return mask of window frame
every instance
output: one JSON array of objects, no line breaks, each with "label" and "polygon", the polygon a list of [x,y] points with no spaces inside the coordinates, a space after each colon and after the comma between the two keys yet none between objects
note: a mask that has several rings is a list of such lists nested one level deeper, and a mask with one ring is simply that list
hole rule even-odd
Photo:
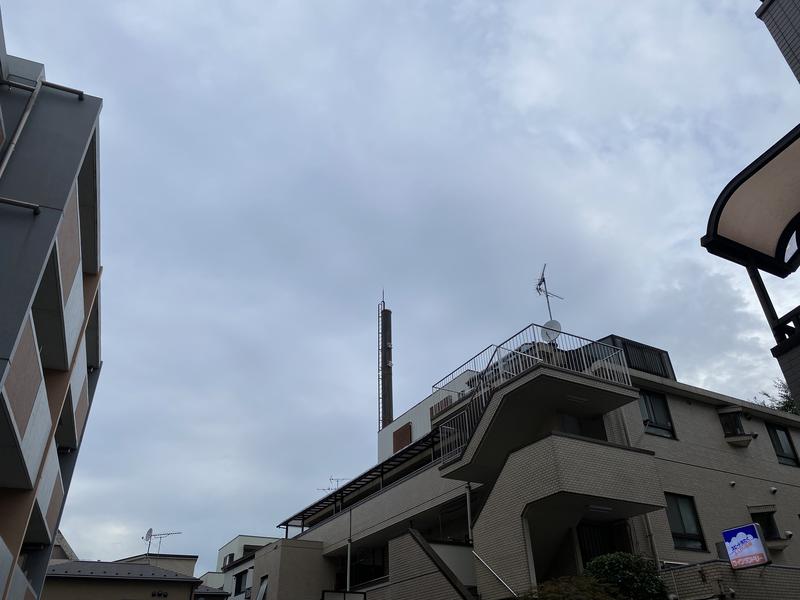
[{"label": "window frame", "polygon": [[[743,436],[748,435],[746,434],[742,420],[742,411],[737,411],[735,412],[730,412],[720,413],[719,417],[725,438]],[[730,433],[726,428],[725,419],[735,419],[736,430]]]},{"label": "window frame", "polygon": [[[784,539],[778,527],[774,517],[776,511],[759,511],[757,512],[750,512],[750,515],[753,522],[758,524],[764,537],[764,541],[776,541]],[[757,518],[759,515],[761,519]],[[763,524],[761,520],[765,521]]]},{"label": "window frame", "polygon": [[[644,432],[656,436],[669,439],[677,439],[675,432],[674,422],[671,415],[668,398],[665,394],[645,389],[640,389],[639,394],[639,406],[643,421],[644,428]],[[653,398],[663,401],[663,406],[668,420],[666,423],[660,422],[656,419],[657,416],[652,407]]]},{"label": "window frame", "polygon": [[237,596],[241,594],[245,593],[247,586],[247,577],[249,569],[245,569],[239,572],[234,575],[234,596]]},{"label": "window frame", "polygon": [[[695,498],[692,496],[670,492],[665,492],[666,508],[668,525],[673,539],[674,549],[695,552],[708,552],[708,548],[703,531]],[[698,531],[697,534],[673,531],[672,524],[670,517],[670,497],[675,498],[679,513],[678,516],[683,523],[684,515],[680,508],[680,499],[689,500],[693,512],[692,516]],[[699,542],[701,547],[691,547],[684,545],[680,545],[681,542]]]},{"label": "window frame", "polygon": [[[797,467],[800,466],[798,459],[797,451],[794,445],[790,431],[787,427],[773,423],[767,422],[766,425],[769,437],[779,463],[784,465]],[[791,454],[785,454],[781,446],[777,433],[779,431],[785,433]]]}]

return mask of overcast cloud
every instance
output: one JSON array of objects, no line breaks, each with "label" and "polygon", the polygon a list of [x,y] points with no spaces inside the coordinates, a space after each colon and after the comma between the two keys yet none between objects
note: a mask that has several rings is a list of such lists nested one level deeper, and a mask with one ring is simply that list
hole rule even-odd
[{"label": "overcast cloud", "polygon": [[[546,321],[546,308],[532,287],[542,263],[547,262],[551,288],[567,299],[553,306],[565,329],[591,338],[615,333],[668,349],[680,379],[748,400],[780,373],[769,353],[770,335],[743,270],[710,256],[699,246],[710,208],[729,179],[800,120],[800,88],[755,11],[758,1],[589,1],[529,2],[149,0],[75,2],[6,0],[2,6],[8,51],[45,63],[49,80],[82,88],[105,99],[101,122],[104,367],[61,528],[81,558],[111,560],[145,550],[140,538],[148,527],[184,533],[165,542],[163,551],[201,554],[197,574],[214,567],[217,548],[238,533],[281,535],[274,525],[319,496],[331,476],[354,476],[376,461],[376,305],[383,287],[393,311],[396,413],[428,395],[432,383],[486,345],[506,338],[528,323]],[[796,282],[768,282],[785,310],[800,291]]]}]

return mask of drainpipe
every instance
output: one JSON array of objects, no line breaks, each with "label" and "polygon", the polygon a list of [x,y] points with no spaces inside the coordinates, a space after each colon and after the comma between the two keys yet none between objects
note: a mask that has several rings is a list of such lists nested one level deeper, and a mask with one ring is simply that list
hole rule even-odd
[{"label": "drainpipe", "polygon": [[465,486],[466,505],[467,515],[467,520],[468,542],[473,545],[472,525],[471,498],[471,485],[468,481]]},{"label": "drainpipe", "polygon": [[349,592],[351,588],[351,547],[352,525],[352,509],[350,509],[349,514],[349,536],[347,540],[347,557],[346,580],[346,591]]}]

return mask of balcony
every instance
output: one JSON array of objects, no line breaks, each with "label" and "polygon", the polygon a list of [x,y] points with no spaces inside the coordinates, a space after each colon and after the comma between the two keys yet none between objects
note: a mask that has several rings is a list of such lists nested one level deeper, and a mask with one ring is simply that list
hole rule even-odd
[{"label": "balcony", "polygon": [[562,332],[554,340],[552,331],[537,325],[530,325],[501,344],[488,347],[433,386],[435,390],[445,391],[459,400],[433,419],[440,432],[444,476],[455,475],[450,467],[457,462],[473,462],[478,444],[485,459],[483,468],[461,474],[471,481],[482,481],[502,466],[502,462],[511,450],[530,442],[550,430],[558,412],[564,412],[576,417],[598,417],[639,397],[631,386],[623,349]]},{"label": "balcony", "polygon": [[[652,452],[565,434],[554,433],[510,454],[476,522],[473,532],[475,549],[517,593],[522,593],[538,581],[580,572],[581,566],[599,554],[616,551],[631,551],[627,530],[627,519],[663,508],[665,503]],[[479,572],[479,588],[484,598],[505,598],[504,589],[485,573]]]}]

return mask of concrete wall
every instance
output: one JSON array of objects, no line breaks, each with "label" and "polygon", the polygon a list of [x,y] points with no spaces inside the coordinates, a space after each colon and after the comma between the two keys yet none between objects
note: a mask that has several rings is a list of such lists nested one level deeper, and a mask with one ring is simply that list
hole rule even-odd
[{"label": "concrete wall", "polygon": [[437,465],[432,465],[388,487],[379,493],[309,530],[295,539],[322,541],[326,554],[346,545],[347,539],[350,534],[350,521],[352,512],[352,539],[357,540],[411,518],[417,514],[464,494],[464,482],[442,478]]},{"label": "concrete wall", "polygon": [[323,543],[293,539],[276,541],[258,551],[255,556],[253,578],[253,593],[257,593],[262,577],[269,576],[269,585],[265,600],[319,600],[322,590],[334,590],[334,565],[323,557]]},{"label": "concrete wall", "polygon": [[244,556],[244,546],[262,546],[272,542],[276,541],[276,538],[263,536],[238,535],[219,549],[217,563],[217,571],[221,571],[223,567],[223,561],[225,556],[232,553],[236,561]]},{"label": "concrete wall", "polygon": [[449,544],[431,543],[430,546],[465,586],[476,586],[477,582],[475,572],[475,565],[472,550],[472,546]]},{"label": "concrete wall", "polygon": [[40,600],[111,600],[115,599],[134,600],[152,600],[157,592],[167,592],[169,600],[191,600],[193,584],[184,582],[156,581],[133,581],[119,580],[109,581],[78,578],[47,578]]}]

